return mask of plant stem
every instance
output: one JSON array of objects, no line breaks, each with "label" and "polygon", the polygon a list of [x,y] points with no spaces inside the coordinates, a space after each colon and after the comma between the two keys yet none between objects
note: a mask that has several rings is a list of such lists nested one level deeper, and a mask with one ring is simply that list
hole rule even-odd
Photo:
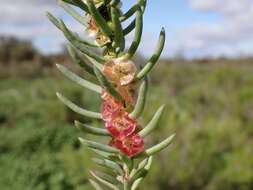
[{"label": "plant stem", "polygon": [[129,178],[129,173],[130,173],[128,164],[129,164],[127,160],[122,161],[124,162],[123,166],[124,172],[123,180],[124,178],[123,185],[123,190],[130,190],[131,189],[128,178]]},{"label": "plant stem", "polygon": [[125,180],[124,183],[124,190],[130,190],[130,187],[127,180]]}]

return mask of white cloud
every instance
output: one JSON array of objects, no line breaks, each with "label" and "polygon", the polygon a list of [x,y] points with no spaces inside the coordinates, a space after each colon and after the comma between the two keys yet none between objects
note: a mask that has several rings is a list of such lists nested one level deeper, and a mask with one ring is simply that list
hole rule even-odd
[{"label": "white cloud", "polygon": [[198,11],[210,11],[218,14],[222,19],[215,23],[193,23],[190,27],[180,28],[176,36],[174,41],[170,47],[175,51],[183,50],[186,54],[192,57],[212,56],[215,57],[224,55],[227,56],[253,55],[253,25],[251,24],[253,19],[253,4],[252,0],[204,0],[189,0],[190,6]]},{"label": "white cloud", "polygon": [[[46,52],[54,52],[59,51],[64,40],[63,36],[59,36],[60,32],[54,27],[46,17],[45,11],[48,11],[59,17],[64,17],[64,11],[56,5],[56,1],[50,0],[11,0],[7,1],[3,0],[0,0],[0,21],[0,35],[10,35],[33,40],[38,47],[43,49]],[[80,26],[75,23],[71,23],[73,27],[74,27],[80,31]],[[44,43],[41,43],[42,39],[46,41],[52,40],[48,42],[48,46],[46,49]]]},{"label": "white cloud", "polygon": [[[222,17],[216,22],[196,22],[184,27],[178,27],[175,32],[170,31],[166,45],[164,55],[174,55],[182,52],[189,57],[218,56],[225,55],[229,56],[248,55],[253,55],[253,26],[252,22],[253,18],[253,4],[252,0],[188,0],[189,6],[196,11],[207,12],[212,12]],[[58,6],[54,0],[0,0],[0,35],[14,35],[23,38],[32,39],[36,45],[42,48],[47,52],[53,52],[58,51],[65,40],[58,30],[49,22],[45,16],[45,11],[47,10],[53,13],[57,16],[67,18],[68,24],[71,24],[74,31],[83,32],[84,28],[76,22],[71,21]],[[155,46],[158,37],[146,30],[140,48],[144,55],[150,55],[155,47]],[[131,34],[128,40],[132,39]]]}]

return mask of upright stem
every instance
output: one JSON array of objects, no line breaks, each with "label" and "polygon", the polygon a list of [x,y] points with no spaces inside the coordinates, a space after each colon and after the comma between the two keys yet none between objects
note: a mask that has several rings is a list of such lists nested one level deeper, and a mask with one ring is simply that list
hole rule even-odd
[{"label": "upright stem", "polygon": [[124,190],[130,190],[130,187],[127,180],[125,180],[124,183]]},{"label": "upright stem", "polygon": [[124,173],[123,180],[124,178],[123,185],[123,190],[130,190],[131,186],[130,188],[129,179],[128,181],[130,170],[129,172],[130,169],[126,160],[125,159],[123,167],[124,171]]}]

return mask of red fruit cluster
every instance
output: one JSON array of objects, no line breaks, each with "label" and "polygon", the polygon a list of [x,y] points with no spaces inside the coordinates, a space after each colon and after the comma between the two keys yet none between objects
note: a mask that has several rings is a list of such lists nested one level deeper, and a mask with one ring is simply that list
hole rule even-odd
[{"label": "red fruit cluster", "polygon": [[102,111],[102,117],[105,122],[105,126],[110,133],[113,138],[112,139],[110,143],[110,145],[119,149],[124,153],[130,157],[132,157],[140,153],[144,150],[144,141],[136,132],[137,125],[137,121],[131,118],[130,118],[129,114],[125,109],[123,104],[108,93],[105,91],[103,91],[102,96],[103,101],[102,108],[101,113]]}]

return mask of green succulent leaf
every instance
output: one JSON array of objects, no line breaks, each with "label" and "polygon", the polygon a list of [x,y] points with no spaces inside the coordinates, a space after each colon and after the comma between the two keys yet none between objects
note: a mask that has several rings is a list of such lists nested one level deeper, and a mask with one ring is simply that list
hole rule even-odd
[{"label": "green succulent leaf", "polygon": [[101,71],[103,70],[103,65],[92,58],[90,57],[85,56],[85,58],[87,58],[92,64],[92,65],[96,67]]},{"label": "green succulent leaf", "polygon": [[141,6],[141,9],[143,13],[144,13],[144,12],[146,8],[147,0],[138,0],[137,3],[138,4]]},{"label": "green succulent leaf", "polygon": [[120,21],[123,22],[127,20],[129,18],[135,14],[139,7],[139,5],[137,4],[135,5],[128,10],[125,14],[120,17]]},{"label": "green succulent leaf", "polygon": [[75,121],[75,126],[82,131],[88,133],[99,136],[105,136],[110,137],[110,132],[109,134],[108,130],[94,127],[92,127],[86,124],[84,124],[78,121]]},{"label": "green succulent leaf", "polygon": [[82,16],[74,9],[62,0],[57,0],[58,4],[69,14],[74,18],[81,24],[87,27],[87,23],[86,18]]},{"label": "green succulent leaf", "polygon": [[99,150],[110,153],[119,153],[121,152],[117,149],[113,147],[99,143],[92,141],[87,140],[80,137],[79,138],[80,142],[90,148],[91,148]]},{"label": "green succulent leaf", "polygon": [[135,28],[135,32],[134,39],[129,49],[127,54],[124,56],[128,59],[132,58],[136,52],[141,40],[143,28],[143,13],[140,6],[139,7],[137,11],[136,11]]},{"label": "green succulent leaf", "polygon": [[111,183],[112,184],[116,185],[117,186],[119,185],[119,181],[117,180],[116,175],[114,172],[108,170],[108,171],[101,172],[99,171],[95,171],[93,169],[93,172],[95,172],[97,176],[101,177],[100,178],[105,180]]},{"label": "green succulent leaf", "polygon": [[82,108],[81,108],[75,104],[59,93],[56,93],[56,94],[60,101],[61,101],[69,108],[73,111],[79,114],[83,115],[87,117],[98,119],[101,119],[102,117],[100,113],[89,111]]},{"label": "green succulent leaf", "polygon": [[123,171],[119,164],[117,164],[117,163],[110,160],[104,159],[93,158],[93,161],[97,164],[101,166],[103,166],[112,170],[114,170],[119,174],[123,175]]},{"label": "green succulent leaf", "polygon": [[67,3],[75,6],[79,8],[80,8],[86,12],[89,12],[87,5],[81,0],[62,0]]},{"label": "green succulent leaf", "polygon": [[160,143],[150,148],[145,151],[145,154],[149,156],[153,155],[159,152],[168,147],[171,143],[175,136],[175,134],[174,134],[170,136],[166,139]]},{"label": "green succulent leaf", "polygon": [[67,69],[67,68],[60,64],[56,64],[56,65],[60,72],[66,76],[68,78],[74,82],[75,82],[80,85],[92,91],[96,92],[100,94],[102,93],[102,88],[99,86],[84,79],[80,77],[74,73]]},{"label": "green succulent leaf", "polygon": [[[128,35],[129,33],[135,29],[136,23],[136,19],[134,19],[123,31],[124,36]],[[147,0],[139,0],[136,5],[135,12],[140,8],[137,7],[141,7],[141,8],[143,15],[146,7]]]},{"label": "green succulent leaf", "polygon": [[81,67],[87,72],[92,75],[95,76],[93,69],[93,67],[89,64],[80,56],[78,54],[75,50],[74,48],[69,45],[68,44],[67,49],[74,63],[78,64]]},{"label": "green succulent leaf", "polygon": [[156,112],[155,114],[151,120],[147,125],[148,126],[144,126],[146,127],[140,131],[139,134],[142,137],[144,137],[150,134],[158,125],[158,123],[160,119],[162,114],[165,107],[165,105],[162,105]]},{"label": "green succulent leaf", "polygon": [[57,18],[53,16],[50,12],[46,12],[46,15],[51,22],[59,29],[61,29],[60,26],[60,24]]},{"label": "green succulent leaf", "polygon": [[148,62],[137,75],[137,79],[141,80],[144,77],[149,73],[157,62],[163,50],[165,44],[165,40],[166,36],[164,28],[163,27],[160,33],[159,41],[156,49],[155,52]]},{"label": "green succulent leaf", "polygon": [[87,45],[84,44],[84,41],[82,41],[82,43],[78,40],[77,40],[76,36],[71,33],[67,28],[63,21],[60,21],[60,27],[62,30],[64,34],[64,35],[73,46],[81,52],[86,55],[94,59],[100,63],[102,63],[106,61],[106,59],[102,56],[98,55],[88,48]]},{"label": "green succulent leaf", "polygon": [[110,153],[95,149],[93,149],[91,150],[100,156],[104,158],[110,159],[109,158],[113,157],[113,154],[110,154]]},{"label": "green succulent leaf", "polygon": [[[59,22],[60,29],[68,40],[71,42],[74,42],[77,44],[93,47],[99,47],[98,45],[93,42],[88,41],[80,38],[79,35],[69,30],[65,24],[61,19]],[[74,43],[72,44],[75,45]]]},{"label": "green succulent leaf", "polygon": [[134,181],[132,186],[131,189],[132,190],[137,190],[137,189],[142,181],[143,181],[143,178],[140,178]]},{"label": "green succulent leaf", "polygon": [[103,190],[101,186],[96,182],[91,179],[89,179],[90,184],[96,189],[94,190]]},{"label": "green succulent leaf", "polygon": [[[100,70],[104,69],[103,68],[103,65],[99,63],[93,59],[84,55],[80,56],[75,48],[74,48],[70,45],[68,45],[67,48],[70,55],[74,62],[78,64],[83,68],[89,73],[92,75],[95,75],[93,68],[94,67],[90,65],[93,65],[99,69]],[[89,65],[87,62],[87,61],[91,63]]]},{"label": "green succulent leaf", "polygon": [[111,10],[111,15],[114,28],[114,39],[115,47],[119,47],[121,52],[124,50],[125,46],[125,39],[124,37],[122,28],[121,23],[119,19],[120,15],[119,16],[119,12],[116,8],[112,7]]},{"label": "green succulent leaf", "polygon": [[146,158],[140,162],[136,168],[133,168],[131,172],[130,173],[129,177],[132,178],[133,178],[134,175],[140,170],[145,167],[148,162],[149,158]]},{"label": "green succulent leaf", "polygon": [[67,39],[71,38],[76,44],[80,43],[79,44],[84,46],[84,45],[92,47],[99,47],[96,43],[85,40],[80,38],[78,34],[74,33],[68,29],[64,23],[63,22],[63,21],[58,20],[56,17],[51,14],[52,13],[47,12],[46,14],[50,21],[60,30],[61,30]]},{"label": "green succulent leaf", "polygon": [[144,13],[146,5],[146,2],[148,1],[144,0],[138,0],[138,2],[133,6],[124,14],[120,17],[120,21],[123,22],[127,20],[129,18],[135,14],[139,7],[141,7],[142,12]]},{"label": "green succulent leaf", "polygon": [[114,87],[106,78],[101,72],[100,70],[95,67],[93,67],[95,75],[97,76],[97,78],[99,81],[102,87],[106,89],[110,94],[119,100],[121,101],[124,99],[121,96]]},{"label": "green succulent leaf", "polygon": [[134,118],[135,119],[139,117],[142,113],[144,109],[146,101],[147,94],[148,88],[148,82],[146,78],[141,85],[140,87],[138,96],[136,104],[134,109],[130,115],[130,117]]},{"label": "green succulent leaf", "polygon": [[151,155],[148,159],[147,164],[139,170],[138,171],[135,175],[134,178],[132,178],[133,183],[132,184],[131,190],[136,190],[142,181],[146,176],[147,175],[149,170],[150,170],[153,160],[153,158]]},{"label": "green succulent leaf", "polygon": [[113,190],[120,190],[118,187],[111,183],[105,180],[98,176],[92,171],[90,171],[91,175],[98,181],[107,187]]},{"label": "green succulent leaf", "polygon": [[139,166],[141,167],[137,169],[134,175],[131,180],[134,181],[138,179],[139,178],[145,178],[148,173],[149,170],[152,163],[153,158],[152,157],[151,155],[147,160],[146,165],[143,166],[142,164],[143,167]]},{"label": "green succulent leaf", "polygon": [[123,32],[124,36],[126,36],[130,33],[135,29],[136,19],[134,19],[124,30],[123,28]]},{"label": "green succulent leaf", "polygon": [[117,6],[120,2],[120,0],[111,0],[110,5],[112,7],[117,7]]}]

